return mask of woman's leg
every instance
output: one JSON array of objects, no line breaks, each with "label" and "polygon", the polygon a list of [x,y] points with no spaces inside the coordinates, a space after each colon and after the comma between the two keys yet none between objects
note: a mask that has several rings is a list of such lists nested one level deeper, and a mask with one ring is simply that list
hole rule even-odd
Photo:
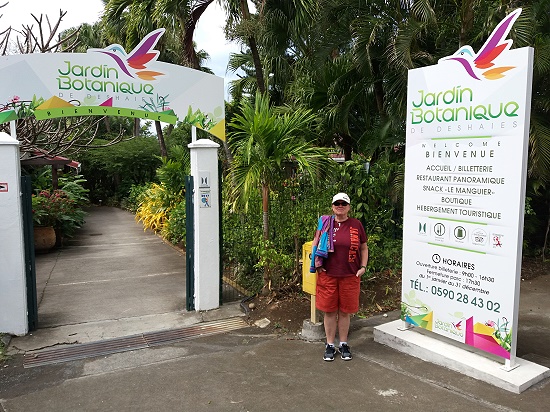
[{"label": "woman's leg", "polygon": [[350,324],[350,319],[351,317],[349,313],[345,313],[339,310],[338,315],[338,319],[337,323],[338,327],[338,331],[339,341],[342,342],[347,342],[348,340],[348,336]]},{"label": "woman's leg", "polygon": [[[326,340],[328,344],[334,344],[337,326],[337,318],[338,312],[325,312],[324,317],[324,322],[323,320],[326,336]],[[349,328],[349,322],[348,325]]]}]

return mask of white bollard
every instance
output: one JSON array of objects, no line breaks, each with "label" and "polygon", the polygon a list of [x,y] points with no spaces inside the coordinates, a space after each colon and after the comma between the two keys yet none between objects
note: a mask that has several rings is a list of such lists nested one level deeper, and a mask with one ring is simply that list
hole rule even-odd
[{"label": "white bollard", "polygon": [[195,310],[198,311],[214,309],[219,307],[220,282],[220,255],[219,240],[220,232],[219,211],[220,207],[218,173],[218,156],[217,151],[220,146],[216,143],[207,139],[200,139],[188,145],[191,157],[191,172],[194,182],[194,231],[195,253],[194,257],[195,275],[194,280],[195,292]]}]

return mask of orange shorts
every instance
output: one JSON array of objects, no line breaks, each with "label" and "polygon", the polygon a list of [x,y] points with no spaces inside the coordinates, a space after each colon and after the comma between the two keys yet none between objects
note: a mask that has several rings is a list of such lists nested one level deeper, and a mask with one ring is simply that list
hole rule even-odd
[{"label": "orange shorts", "polygon": [[333,312],[340,311],[346,313],[356,313],[359,309],[360,284],[361,278],[356,276],[338,277],[329,276],[324,270],[317,274],[316,293],[316,308],[321,311],[326,312]]}]

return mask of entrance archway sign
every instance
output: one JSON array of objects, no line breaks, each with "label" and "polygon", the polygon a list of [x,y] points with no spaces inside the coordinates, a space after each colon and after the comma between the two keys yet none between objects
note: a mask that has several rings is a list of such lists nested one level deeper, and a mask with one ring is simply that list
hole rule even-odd
[{"label": "entrance archway sign", "polygon": [[511,50],[512,40],[505,39],[522,9],[518,9],[503,19],[477,53],[468,45],[453,55],[440,59],[439,64],[409,71],[406,149],[402,298],[402,320],[408,323],[503,358],[507,370],[515,366],[525,190],[533,59],[533,49],[529,47]]},{"label": "entrance archway sign", "polygon": [[146,36],[131,52],[127,53],[122,46],[115,44],[102,49],[90,49],[85,53],[55,53],[15,55],[0,57],[0,78],[9,80],[0,83],[0,124],[32,115],[40,120],[59,117],[101,115],[132,117],[175,124],[178,120],[200,128],[225,141],[224,82],[222,78],[196,70],[158,61],[159,51],[153,50],[165,29],[157,29]]}]

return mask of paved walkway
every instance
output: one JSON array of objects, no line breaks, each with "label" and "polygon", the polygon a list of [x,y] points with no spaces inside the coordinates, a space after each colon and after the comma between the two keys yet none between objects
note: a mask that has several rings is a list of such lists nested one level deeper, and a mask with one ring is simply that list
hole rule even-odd
[{"label": "paved walkway", "polygon": [[93,207],[86,219],[86,223],[74,239],[68,241],[66,247],[53,252],[36,256],[38,311],[38,330],[27,336],[14,339],[11,346],[26,351],[67,343],[84,343],[147,332],[181,327],[217,317],[225,317],[242,313],[235,305],[224,305],[222,310],[204,314],[186,311],[185,294],[185,258],[183,253],[167,244],[151,231],[144,231],[141,223],[137,223],[131,213],[112,207]]},{"label": "paved walkway", "polygon": [[[322,362],[323,344],[306,342],[293,335],[271,335],[256,327],[247,327],[226,333],[133,351],[33,368],[23,368],[24,356],[18,349],[32,356],[32,349],[63,342],[83,342],[143,332],[180,327],[211,318],[239,316],[238,306],[204,314],[186,313],[183,304],[183,257],[176,251],[133,223],[131,215],[115,209],[100,208],[90,216],[84,232],[92,244],[73,244],[60,252],[39,258],[49,262],[46,278],[40,278],[40,330],[30,336],[14,338],[9,347],[15,355],[0,370],[0,412],[32,411],[187,411],[369,411],[519,411],[536,412],[547,410],[550,402],[549,378],[518,395],[404,354],[373,341],[373,327],[399,317],[397,312],[364,320],[354,319],[350,336],[354,358],[350,363],[337,359],[333,363]],[[549,367],[550,329],[550,275],[522,283],[517,355]],[[98,277],[95,281],[85,274],[84,265],[95,259]],[[133,250],[134,259],[121,258],[121,250]],[[101,221],[120,224],[106,228],[99,225]],[[159,270],[161,262],[167,269]],[[157,265],[146,266],[148,261]]]}]

